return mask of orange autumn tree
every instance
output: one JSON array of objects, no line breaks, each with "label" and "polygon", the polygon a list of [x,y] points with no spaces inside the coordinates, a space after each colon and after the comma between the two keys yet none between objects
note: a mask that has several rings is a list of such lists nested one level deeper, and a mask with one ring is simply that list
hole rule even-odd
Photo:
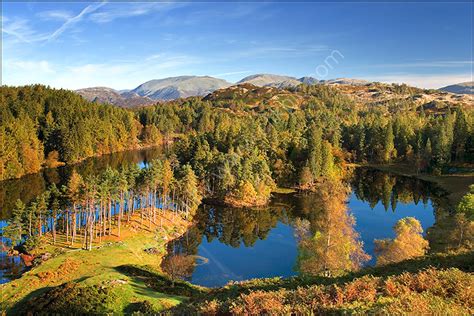
[{"label": "orange autumn tree", "polygon": [[348,271],[358,270],[371,257],[363,251],[363,244],[359,239],[359,235],[355,229],[355,219],[349,212],[346,205],[348,190],[341,182],[336,182],[328,181],[318,185],[316,192],[318,209],[322,213],[317,219],[310,224],[301,222],[296,229],[299,241],[299,248],[297,264],[298,269],[302,274],[332,276]]},{"label": "orange autumn tree", "polygon": [[194,269],[195,259],[193,256],[189,256],[181,254],[176,254],[166,258],[162,264],[162,268],[164,272],[168,274],[172,282],[172,287],[174,287],[176,281],[180,279],[184,279],[191,276]]},{"label": "orange autumn tree", "polygon": [[407,217],[398,221],[394,228],[396,235],[394,239],[375,240],[375,252],[377,255],[377,265],[383,265],[402,261],[408,259],[423,256],[429,248],[429,242],[422,237],[423,230],[419,221],[412,217]]}]

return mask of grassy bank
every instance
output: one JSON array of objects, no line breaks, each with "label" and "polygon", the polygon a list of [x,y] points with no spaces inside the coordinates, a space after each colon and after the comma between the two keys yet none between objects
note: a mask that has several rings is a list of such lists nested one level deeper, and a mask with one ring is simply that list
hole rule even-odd
[{"label": "grassy bank", "polygon": [[[104,312],[121,314],[145,308],[154,311],[160,311],[176,305],[187,299],[185,296],[199,289],[181,281],[176,286],[160,271],[160,263],[166,252],[165,245],[170,239],[178,237],[186,231],[190,223],[178,217],[174,218],[172,214],[164,213],[155,226],[140,225],[140,216],[136,216],[126,225],[120,238],[113,236],[108,237],[100,244],[96,244],[92,251],[87,251],[67,246],[60,241],[55,246],[48,242],[39,252],[49,252],[57,255],[29,271],[20,278],[1,286],[2,302],[1,309],[11,315],[23,314],[30,310],[41,307],[52,312],[66,308],[70,313],[89,313],[99,308]],[[156,248],[156,254],[149,254],[143,250],[151,247]],[[78,293],[73,299],[65,293]],[[90,301],[85,305],[80,299]],[[158,229],[161,237],[156,239]],[[94,299],[98,301],[94,306]]]}]

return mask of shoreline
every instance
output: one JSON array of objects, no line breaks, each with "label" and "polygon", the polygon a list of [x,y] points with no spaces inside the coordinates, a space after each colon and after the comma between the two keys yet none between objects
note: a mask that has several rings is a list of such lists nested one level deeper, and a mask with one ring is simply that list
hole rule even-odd
[{"label": "shoreline", "polygon": [[464,195],[469,191],[469,185],[474,184],[474,172],[467,173],[449,174],[435,175],[423,173],[418,173],[412,169],[409,165],[403,164],[350,164],[354,167],[367,167],[376,169],[381,171],[394,173],[394,174],[418,179],[429,182],[434,183],[447,192],[449,202],[456,206]]},{"label": "shoreline", "polygon": [[[193,225],[192,221],[182,219],[179,215],[175,216],[173,212],[166,211],[158,217],[156,222],[149,226],[147,221],[141,224],[140,213],[136,212],[127,225],[123,224],[121,238],[114,234],[104,237],[102,241],[94,244],[93,249],[89,251],[82,248],[81,240],[77,240],[74,247],[66,244],[61,235],[56,245],[52,245],[52,237],[48,236],[45,244],[34,252],[36,256],[46,253],[51,253],[51,258],[21,274],[18,278],[13,279],[6,283],[0,285],[2,302],[0,310],[15,314],[20,307],[22,300],[28,298],[32,293],[52,287],[57,287],[65,283],[72,282],[86,286],[107,286],[112,282],[121,282],[128,292],[134,292],[133,284],[119,268],[126,265],[134,265],[139,266],[146,265],[162,275],[165,279],[169,278],[162,272],[161,265],[162,260],[167,254],[167,244],[171,241],[182,236]],[[158,253],[150,254],[144,251],[148,248],[156,248]],[[175,303],[182,302],[172,297]]]},{"label": "shoreline", "polygon": [[68,167],[76,165],[81,163],[89,159],[93,159],[125,152],[140,151],[152,148],[155,148],[171,144],[175,141],[170,139],[170,141],[162,142],[158,144],[142,145],[137,146],[139,147],[133,148],[128,148],[107,153],[105,153],[89,156],[77,161],[66,163],[67,162],[58,161],[56,166],[52,167],[42,166],[37,172],[27,173],[19,177],[15,178],[11,178],[5,179],[0,181],[0,184],[4,182],[9,181],[19,180],[25,177],[41,173],[47,170],[53,170],[64,167]]}]

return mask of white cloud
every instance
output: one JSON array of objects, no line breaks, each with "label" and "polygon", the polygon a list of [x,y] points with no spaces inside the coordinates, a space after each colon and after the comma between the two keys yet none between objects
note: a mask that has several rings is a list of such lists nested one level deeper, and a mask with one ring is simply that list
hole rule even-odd
[{"label": "white cloud", "polygon": [[18,41],[28,43],[50,41],[57,38],[67,30],[72,28],[87,16],[106,4],[105,0],[104,2],[94,3],[87,6],[78,14],[74,16],[66,16],[63,11],[61,14],[58,10],[54,14],[49,11],[44,11],[50,13],[44,13],[51,17],[51,13],[57,17],[62,16],[64,22],[61,26],[51,33],[40,33],[31,27],[29,21],[25,19],[19,18],[12,19],[3,17],[2,24],[2,33],[6,34],[13,37]]},{"label": "white cloud", "polygon": [[2,22],[2,33],[15,38],[19,41],[28,43],[36,41],[39,38],[43,35],[39,35],[32,29],[30,27],[27,20],[23,19],[13,19],[13,20],[9,18],[3,17]]},{"label": "white cloud", "polygon": [[108,9],[103,11],[94,13],[90,15],[90,20],[91,20],[97,23],[107,23],[120,18],[132,17],[145,15],[153,12],[166,11],[182,6],[184,4],[174,3],[155,3],[151,2],[145,3],[127,3],[124,2],[120,3],[115,3],[111,6],[108,6]]},{"label": "white cloud", "polygon": [[77,15],[66,20],[64,24],[46,38],[49,41],[55,39],[68,29],[72,27],[79,22],[86,16],[90,14],[106,4],[105,0],[104,2],[96,3],[90,5],[85,8]]},{"label": "white cloud", "polygon": [[92,63],[69,65],[52,64],[47,61],[11,60],[6,61],[2,69],[3,83],[9,85],[24,85],[38,83],[52,86],[58,88],[75,89],[96,86],[106,86],[118,89],[132,88],[148,80],[181,74],[189,74],[189,67],[193,65],[201,62],[201,60],[193,56],[179,55],[169,55],[163,54],[153,59],[140,59],[128,61],[109,61],[102,63]]},{"label": "white cloud", "polygon": [[38,13],[37,15],[40,19],[48,21],[52,20],[53,21],[65,21],[71,19],[73,16],[70,12],[61,10],[51,10],[49,11],[43,11]]},{"label": "white cloud", "polygon": [[56,72],[52,69],[52,68],[51,64],[47,61],[43,60],[39,61],[32,61],[12,60],[8,60],[4,62],[4,65],[7,69],[10,68],[13,70],[17,70],[24,71],[32,73],[40,73],[51,74]]}]

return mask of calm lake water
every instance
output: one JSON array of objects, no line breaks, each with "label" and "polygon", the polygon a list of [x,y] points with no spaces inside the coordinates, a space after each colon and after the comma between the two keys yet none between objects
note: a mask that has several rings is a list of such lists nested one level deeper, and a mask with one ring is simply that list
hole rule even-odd
[{"label": "calm lake water", "polygon": [[[325,217],[315,194],[276,194],[268,207],[256,209],[233,208],[203,205],[196,216],[196,225],[190,229],[186,235],[179,239],[170,243],[168,250],[169,254],[182,254],[196,256],[198,264],[192,268],[186,279],[195,284],[212,287],[224,285],[230,281],[240,281],[256,278],[281,276],[285,277],[297,275],[296,265],[298,253],[297,240],[295,236],[295,224],[299,218],[308,220],[314,233]],[[394,238],[393,226],[399,219],[409,216],[414,217],[420,221],[425,232],[429,229],[435,229],[436,215],[448,208],[445,193],[429,183],[406,177],[397,176],[376,170],[362,168],[356,170],[350,182],[351,191],[347,202],[348,212],[354,216],[355,220],[354,230],[358,233],[363,244],[364,251],[373,257],[366,264],[371,265],[375,264],[374,247],[374,239]]]},{"label": "calm lake water", "polygon": [[[254,278],[279,276],[286,277],[298,274],[295,268],[298,254],[297,241],[295,235],[295,224],[300,220],[307,220],[310,224],[312,231],[316,230],[324,213],[315,194],[275,194],[269,206],[264,208],[254,209],[231,208],[206,205],[201,206],[195,218],[196,224],[181,238],[168,244],[169,256],[178,253],[196,256],[196,265],[190,269],[187,279],[193,283],[205,286],[221,286],[232,280],[239,281]],[[347,200],[348,211],[356,218],[354,227],[364,244],[363,249],[373,258],[366,264],[375,264],[373,240],[394,237],[392,228],[399,219],[409,216],[417,218],[421,223],[424,230],[435,229],[437,217],[444,215],[448,207],[444,192],[429,183],[407,177],[403,177],[371,169],[360,168],[355,170],[349,185],[351,189]],[[0,225],[4,225],[16,200],[21,198],[26,204],[52,183],[63,185],[74,167],[81,175],[98,174],[108,166],[116,169],[125,164],[135,163],[144,166],[152,159],[162,157],[167,153],[165,149],[157,148],[138,151],[118,153],[98,158],[89,159],[75,166],[48,170],[16,180],[2,182],[0,189]],[[7,257],[5,251],[1,252],[0,283],[7,282],[21,272],[22,267],[18,258]]]}]

